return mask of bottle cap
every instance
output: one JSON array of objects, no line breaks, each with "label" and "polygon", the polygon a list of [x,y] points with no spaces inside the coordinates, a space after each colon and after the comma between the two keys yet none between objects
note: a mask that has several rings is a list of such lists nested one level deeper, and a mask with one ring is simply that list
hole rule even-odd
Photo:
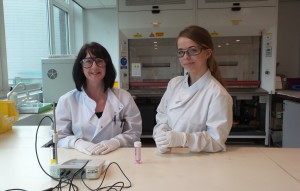
[{"label": "bottle cap", "polygon": [[143,144],[139,141],[135,141],[137,142],[134,142],[134,147],[141,147],[142,145]]}]

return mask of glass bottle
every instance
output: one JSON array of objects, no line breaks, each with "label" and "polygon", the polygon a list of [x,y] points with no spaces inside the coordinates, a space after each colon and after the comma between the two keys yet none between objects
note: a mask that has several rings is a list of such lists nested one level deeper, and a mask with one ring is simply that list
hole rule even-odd
[{"label": "glass bottle", "polygon": [[134,141],[135,155],[135,162],[138,164],[142,163],[141,162],[141,147],[142,145],[140,141],[136,141],[135,143]]}]

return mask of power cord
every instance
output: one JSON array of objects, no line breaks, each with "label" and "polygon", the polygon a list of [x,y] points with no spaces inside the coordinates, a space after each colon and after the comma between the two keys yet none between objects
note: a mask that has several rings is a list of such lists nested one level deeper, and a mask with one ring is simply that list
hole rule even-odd
[{"label": "power cord", "polygon": [[[53,177],[44,170],[39,160],[38,154],[37,151],[37,137],[39,128],[43,120],[48,117],[53,122],[52,118],[48,116],[44,116],[41,120],[38,126],[36,133],[35,147],[36,155],[39,164],[41,168],[45,173],[46,174],[53,179],[59,182],[55,187],[51,188],[52,190],[57,189],[58,191],[65,187],[69,185],[69,191],[71,190],[71,188],[75,191],[79,190],[77,186],[73,183],[74,178],[81,172],[81,176],[80,176],[83,183],[90,191],[99,191],[103,190],[110,191],[114,191],[112,190],[118,191],[117,188],[120,191],[124,188],[129,188],[132,186],[131,182],[122,169],[119,165],[119,164],[115,162],[111,162],[107,167],[105,170],[103,178],[98,188],[94,189],[90,188],[85,182],[83,178],[84,172],[85,174],[84,169],[87,164],[90,161],[87,161],[83,167],[78,170],[73,176],[69,178],[66,172],[66,178],[63,177],[59,178],[55,178]],[[117,182],[112,185],[108,186],[102,187],[104,181],[109,168],[109,167],[114,164],[119,168],[119,169],[123,175],[127,180],[129,184],[127,187],[124,182]],[[44,190],[47,191],[49,190]]]},{"label": "power cord", "polygon": [[[132,186],[131,182],[127,176],[126,175],[121,168],[118,163],[114,162],[111,162],[107,167],[105,170],[105,172],[102,180],[98,188],[94,189],[91,188],[87,185],[81,175],[81,179],[83,183],[86,187],[87,188],[91,191],[100,191],[106,189],[107,189],[107,191],[115,190],[117,191],[117,188],[120,188],[120,191],[124,188],[130,188]],[[102,187],[102,185],[105,179],[107,173],[110,166],[114,164],[117,165],[117,166],[129,183],[129,185],[128,186],[124,186],[126,184],[123,182],[117,182],[114,184],[110,186],[108,186]],[[118,184],[121,184],[122,186],[118,186]]]},{"label": "power cord", "polygon": [[[114,162],[110,163],[105,170],[103,178],[98,188],[94,189],[90,188],[85,182],[83,178],[85,165],[87,165],[89,161],[86,162],[84,166],[77,171],[71,176],[73,177],[69,177],[67,176],[71,173],[69,172],[62,172],[60,178],[56,178],[47,173],[46,171],[41,164],[38,154],[37,150],[37,142],[38,132],[41,125],[41,124],[45,118],[49,118],[53,124],[53,120],[52,118],[48,116],[44,116],[40,121],[37,128],[35,138],[35,151],[37,160],[40,167],[44,173],[52,179],[58,182],[56,186],[48,188],[42,191],[53,191],[57,188],[57,191],[62,191],[62,188],[66,188],[69,184],[69,191],[73,190],[74,191],[78,191],[79,189],[73,182],[74,178],[80,173],[81,173],[81,179],[84,185],[91,191],[99,191],[103,190],[110,191],[116,190],[114,191],[120,191],[124,188],[129,188],[132,186],[131,182],[121,168],[118,163]],[[125,186],[125,183],[120,181],[113,184],[114,185],[106,186],[102,187],[104,181],[109,168],[109,167],[114,164],[115,164],[119,169],[127,180],[129,184],[128,186]],[[28,191],[23,189],[13,188],[15,189],[10,189],[4,191]]]},{"label": "power cord", "polygon": [[36,156],[38,163],[40,167],[46,175],[55,180],[59,182],[58,183],[55,187],[46,189],[46,191],[53,189],[51,190],[55,190],[54,189],[60,190],[64,187],[68,186],[69,184],[69,190],[71,190],[71,188],[75,191],[79,190],[78,189],[78,188],[74,183],[73,185],[73,180],[75,176],[76,176],[75,174],[77,173],[77,174],[84,169],[84,168],[88,162],[87,160],[86,164],[73,175],[75,175],[74,177],[69,178],[65,179],[61,178],[56,178],[47,173],[43,167],[42,166],[40,162],[37,150],[37,142],[38,132],[41,125],[41,124],[45,118],[49,118],[51,120],[52,124],[53,122],[52,118],[48,116],[44,116],[40,121],[37,128],[36,132],[35,143],[35,148]]}]

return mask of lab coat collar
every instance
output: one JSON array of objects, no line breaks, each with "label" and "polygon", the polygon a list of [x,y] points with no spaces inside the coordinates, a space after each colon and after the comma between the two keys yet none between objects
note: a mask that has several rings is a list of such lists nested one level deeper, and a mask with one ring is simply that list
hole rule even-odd
[{"label": "lab coat collar", "polygon": [[201,89],[208,85],[208,84],[211,79],[211,73],[208,69],[207,72],[193,84],[190,87],[188,83],[189,76],[186,76],[182,83],[180,93],[176,96],[175,100],[174,105],[171,105],[170,108],[171,109],[178,107],[179,107],[189,101],[194,95],[197,92]]},{"label": "lab coat collar", "polygon": [[[124,106],[117,97],[115,93],[114,93],[112,89],[108,89],[108,93],[107,102],[105,106],[104,113],[106,110],[106,109],[110,111],[110,114],[114,114],[115,115],[121,112],[121,111],[124,107]],[[108,104],[110,105],[107,105]]]},{"label": "lab coat collar", "polygon": [[[174,109],[175,108],[180,107],[189,101],[195,94],[208,85],[211,79],[212,78],[211,73],[208,69],[207,72],[199,79],[193,84],[190,86],[189,87],[188,80],[189,76],[186,76],[184,80],[182,82],[179,93],[175,98],[175,101],[170,104],[170,109]],[[175,126],[180,119],[181,118],[177,118],[176,120],[175,118],[173,125]],[[185,110],[181,111],[184,112]],[[181,114],[177,115],[180,116]]]},{"label": "lab coat collar", "polygon": [[89,112],[91,117],[90,119],[91,121],[91,119],[95,113],[96,103],[96,102],[89,97],[85,91],[86,90],[82,87],[81,89],[83,93],[83,97],[84,101],[85,102],[87,107],[86,108],[88,112]]},{"label": "lab coat collar", "polygon": [[108,95],[107,99],[103,113],[102,118],[101,116],[100,120],[97,118],[92,118],[93,120],[92,124],[97,124],[97,128],[95,133],[94,136],[95,136],[100,132],[102,128],[106,127],[107,125],[113,121],[118,119],[119,118],[118,115],[122,110],[124,107],[124,106],[117,97],[113,89],[108,89]]},{"label": "lab coat collar", "polygon": [[184,80],[184,86],[182,86],[190,92],[196,91],[202,88],[207,85],[208,81],[209,79],[210,81],[211,75],[212,77],[210,70],[208,69],[195,83],[190,86],[189,85],[188,81],[189,77],[189,75],[186,76]]}]

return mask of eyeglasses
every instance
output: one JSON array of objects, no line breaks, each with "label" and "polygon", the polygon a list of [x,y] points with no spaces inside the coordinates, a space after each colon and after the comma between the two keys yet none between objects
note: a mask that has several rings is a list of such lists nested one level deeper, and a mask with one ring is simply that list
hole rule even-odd
[{"label": "eyeglasses", "polygon": [[200,54],[202,52],[202,48],[191,47],[187,49],[178,49],[177,52],[177,56],[181,58],[182,57],[187,53],[189,56],[194,56]]},{"label": "eyeglasses", "polygon": [[93,63],[95,62],[98,67],[103,68],[107,65],[106,64],[104,60],[100,58],[90,57],[88,58],[82,59],[81,63],[84,68],[88,68],[92,67]]}]

